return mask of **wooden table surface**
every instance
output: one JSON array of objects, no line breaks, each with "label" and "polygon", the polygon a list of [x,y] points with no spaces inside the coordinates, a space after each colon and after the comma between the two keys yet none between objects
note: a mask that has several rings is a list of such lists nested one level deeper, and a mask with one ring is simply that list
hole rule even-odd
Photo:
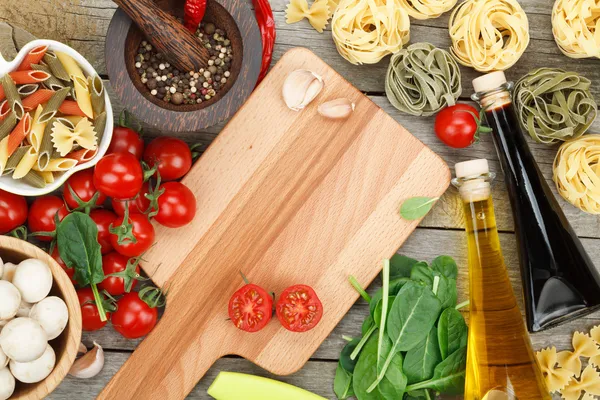
[{"label": "wooden table surface", "polygon": [[[278,29],[274,60],[278,60],[287,49],[299,46],[308,47],[389,113],[417,137],[440,155],[450,165],[473,158],[489,158],[491,169],[499,173],[493,192],[504,254],[517,294],[521,291],[515,235],[510,206],[497,157],[490,136],[484,136],[481,142],[462,150],[450,149],[437,140],[432,130],[433,118],[415,117],[398,112],[389,103],[384,94],[384,75],[389,59],[372,66],[354,66],[337,54],[329,29],[320,35],[305,21],[291,25],[285,23],[286,0],[271,0]],[[1,0],[0,5],[0,19],[22,26],[37,36],[61,41],[73,47],[85,56],[103,77],[107,79],[104,58],[105,35],[116,6],[111,0]],[[467,299],[466,247],[463,216],[456,190],[451,188],[399,251],[411,257],[429,261],[442,253],[454,257],[460,266],[460,301]],[[593,59],[576,60],[568,58],[561,53],[553,40],[551,29],[552,0],[520,0],[530,22],[531,43],[523,57],[506,75],[515,80],[533,68],[548,66],[566,68],[583,74],[593,81],[592,92],[600,102],[600,61]],[[360,336],[360,325],[368,311],[367,304],[360,299],[300,372],[279,379],[312,391],[329,399],[335,399],[332,387],[339,352],[345,343],[341,335]],[[124,339],[107,326],[98,332],[84,334],[84,342],[89,348],[94,340],[105,348],[106,366],[98,377],[88,380],[67,379],[49,398],[54,399],[93,399],[129,356],[139,342]],[[600,217],[585,214],[559,198],[567,216],[593,260],[600,260]],[[561,349],[569,348],[573,331],[586,331],[600,323],[600,311],[573,322],[532,336],[535,350],[551,345]],[[444,49],[451,45],[447,30],[448,13],[439,18],[425,21],[411,20],[411,42],[429,42]],[[228,357],[218,361],[190,395],[191,399],[210,399],[205,391],[219,371],[235,371],[268,376],[270,375],[244,359]],[[557,148],[530,142],[530,146],[541,169],[552,188],[552,164]],[[181,136],[188,142],[210,143],[222,128],[222,124],[205,131]],[[472,92],[471,81],[479,73],[461,66],[465,102]],[[146,127],[144,135],[148,138],[161,135],[158,131]],[[120,103],[112,95],[116,116],[121,109]],[[381,283],[376,280],[368,290],[375,291]],[[600,120],[590,130],[600,133]]]}]

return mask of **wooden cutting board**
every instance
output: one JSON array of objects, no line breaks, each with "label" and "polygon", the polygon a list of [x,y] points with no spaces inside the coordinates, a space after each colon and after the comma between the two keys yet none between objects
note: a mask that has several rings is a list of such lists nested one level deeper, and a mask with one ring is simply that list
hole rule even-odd
[{"label": "wooden cutting board", "polygon": [[[176,230],[156,226],[158,242],[145,257],[144,269],[156,284],[168,289],[168,301],[165,313],[156,328],[141,344],[100,395],[99,399],[183,399],[218,358],[230,354],[239,355],[275,374],[286,375],[299,370],[343,317],[358,297],[346,278],[352,273],[366,287],[380,271],[383,259],[391,257],[419,223],[400,219],[398,211],[403,200],[415,196],[441,196],[450,183],[449,169],[441,159],[309,50],[298,48],[286,53],[183,180],[196,194],[198,212],[192,225]],[[293,284],[308,284],[316,290],[324,306],[324,315],[319,325],[310,332],[301,334],[285,331],[275,317],[265,329],[253,334],[240,331],[228,320],[227,308],[230,295],[243,285],[240,270],[252,282],[276,293]],[[300,68],[312,70],[323,77],[326,86],[314,102],[301,112],[290,111],[284,104],[281,94],[282,85],[288,73]],[[345,96],[357,104],[355,112],[345,121],[327,120],[317,114],[319,103]]]}]

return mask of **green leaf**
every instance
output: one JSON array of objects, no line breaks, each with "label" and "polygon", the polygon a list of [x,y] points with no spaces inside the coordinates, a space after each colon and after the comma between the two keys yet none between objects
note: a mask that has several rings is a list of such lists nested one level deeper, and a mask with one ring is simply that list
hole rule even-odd
[{"label": "green leaf", "polygon": [[377,378],[377,359],[378,335],[376,334],[371,336],[361,353],[358,361],[356,365],[353,377],[353,389],[358,400],[381,400],[381,395],[377,388],[370,393],[366,391]]},{"label": "green leaf", "polygon": [[380,318],[374,317],[375,322],[379,324],[379,332],[378,355],[378,369],[381,365],[379,360],[380,360],[383,353],[382,350],[383,345],[382,344],[384,338],[389,304],[389,282],[390,264],[389,260],[384,260],[383,271],[383,277],[382,298],[381,303],[382,305],[379,317]]},{"label": "green leaf", "polygon": [[458,268],[456,263],[452,257],[446,256],[440,256],[436,258],[431,262],[431,268],[435,271],[437,271],[447,278],[452,279],[457,279],[458,275]]},{"label": "green leaf", "polygon": [[[379,326],[380,324],[381,326],[381,320],[383,309],[383,300],[379,300],[378,304],[375,309],[373,318],[375,323]],[[392,305],[395,300],[396,296],[389,296],[388,299],[388,304]],[[389,314],[391,310],[391,309],[388,305],[388,310],[387,314],[389,317]]]},{"label": "green leaf", "polygon": [[362,336],[365,336],[372,328],[375,324],[374,320],[372,316],[369,316],[364,320],[361,328],[361,332]]},{"label": "green leaf", "polygon": [[412,267],[419,261],[399,254],[395,254],[390,260],[390,282],[398,278],[409,278],[410,276]]},{"label": "green leaf", "polygon": [[396,353],[392,358],[384,377],[379,383],[378,386],[379,391],[383,398],[387,400],[394,400],[401,399],[404,394],[407,383],[407,379],[403,371],[403,359],[401,353]]},{"label": "green leaf", "polygon": [[421,282],[428,286],[429,288],[433,288],[434,273],[432,269],[424,262],[419,262],[413,266],[411,272],[410,279],[414,281]]},{"label": "green leaf", "polygon": [[357,361],[355,358],[355,360],[351,359],[351,355],[356,348],[360,341],[360,339],[354,339],[347,344],[342,350],[340,356],[340,365],[347,371],[351,373],[353,372]]},{"label": "green leaf", "polygon": [[409,384],[423,381],[432,378],[436,365],[442,361],[438,343],[437,329],[433,326],[426,338],[415,347],[407,352],[404,361],[403,370],[407,378]]},{"label": "green leaf", "polygon": [[468,335],[468,329],[463,317],[459,311],[452,307],[444,310],[439,319],[437,332],[440,351],[442,359],[446,359],[448,355],[452,354],[459,349],[467,345]]},{"label": "green leaf", "polygon": [[466,346],[456,351],[443,361],[437,365],[434,371],[434,376],[428,380],[407,386],[406,391],[410,391],[422,389],[432,389],[436,391],[450,395],[458,395],[463,393],[465,380],[466,354]]},{"label": "green leaf", "polygon": [[407,283],[411,281],[410,278],[396,278],[398,279],[391,280],[390,283],[390,288],[389,290],[390,296],[394,295],[394,296],[398,294],[402,287]]},{"label": "green leaf", "polygon": [[447,278],[435,270],[433,274],[439,278],[438,287],[435,295],[439,298],[442,303],[442,309],[455,306],[457,301],[457,293],[456,280]]},{"label": "green leaf", "polygon": [[57,231],[57,242],[60,256],[65,263],[70,268],[74,268],[75,273],[74,277],[80,285],[85,286],[102,282],[105,278],[102,267],[102,262],[101,247],[97,240],[98,232],[97,226],[93,220],[87,215],[80,212],[74,212],[69,214],[58,224]]},{"label": "green leaf", "polygon": [[334,391],[336,395],[339,400],[344,400],[355,395],[353,390],[352,383],[353,378],[352,374],[347,371],[343,368],[341,364],[338,364],[334,381]]},{"label": "green leaf", "polygon": [[400,208],[400,214],[403,219],[408,220],[416,220],[421,218],[425,216],[431,209],[439,197],[432,198],[428,197],[414,197],[408,199],[403,202]]}]

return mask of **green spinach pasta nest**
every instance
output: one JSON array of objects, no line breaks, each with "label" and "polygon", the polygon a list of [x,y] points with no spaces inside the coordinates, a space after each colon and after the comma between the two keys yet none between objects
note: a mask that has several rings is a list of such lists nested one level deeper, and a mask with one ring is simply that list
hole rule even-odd
[{"label": "green spinach pasta nest", "polygon": [[417,116],[429,116],[435,114],[443,108],[454,104],[462,92],[461,77],[458,64],[449,53],[428,43],[416,43],[406,48],[401,50],[392,56],[386,75],[385,86],[386,95],[393,106],[402,111]]},{"label": "green spinach pasta nest", "polygon": [[532,71],[517,81],[514,91],[514,98],[519,120],[524,128],[534,140],[541,143],[552,144],[580,137],[586,132],[597,116],[597,105],[590,91],[591,82],[586,78],[576,73],[552,68],[541,68]]}]

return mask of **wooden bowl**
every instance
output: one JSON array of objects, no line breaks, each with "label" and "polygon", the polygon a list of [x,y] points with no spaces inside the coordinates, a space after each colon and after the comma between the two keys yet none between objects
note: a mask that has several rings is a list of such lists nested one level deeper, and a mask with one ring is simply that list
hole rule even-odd
[{"label": "wooden bowl", "polygon": [[11,400],[37,400],[45,398],[61,383],[69,371],[76,357],[82,334],[82,320],[79,302],[74,286],[67,275],[52,257],[38,247],[26,242],[12,237],[0,236],[0,256],[4,262],[11,262],[15,264],[29,258],[35,258],[43,261],[49,265],[53,275],[53,285],[50,295],[58,296],[65,301],[69,314],[69,321],[62,334],[49,342],[56,354],[56,365],[50,375],[44,380],[35,384],[23,384],[18,382]]},{"label": "wooden bowl", "polygon": [[[193,132],[212,126],[234,114],[246,100],[254,88],[261,68],[262,58],[262,43],[257,23],[253,12],[247,3],[236,0],[208,0],[204,22],[212,22],[219,28],[224,30],[232,44],[234,57],[227,83],[223,87],[213,98],[196,105],[183,105],[177,106],[163,101],[151,95],[136,71],[134,58],[140,43],[144,40],[143,34],[127,15],[122,10],[118,10],[113,17],[108,30],[105,51],[107,68],[111,85],[126,109],[132,112],[139,120],[164,131],[173,132]],[[179,17],[183,16],[183,0],[159,0],[159,7]]]}]

